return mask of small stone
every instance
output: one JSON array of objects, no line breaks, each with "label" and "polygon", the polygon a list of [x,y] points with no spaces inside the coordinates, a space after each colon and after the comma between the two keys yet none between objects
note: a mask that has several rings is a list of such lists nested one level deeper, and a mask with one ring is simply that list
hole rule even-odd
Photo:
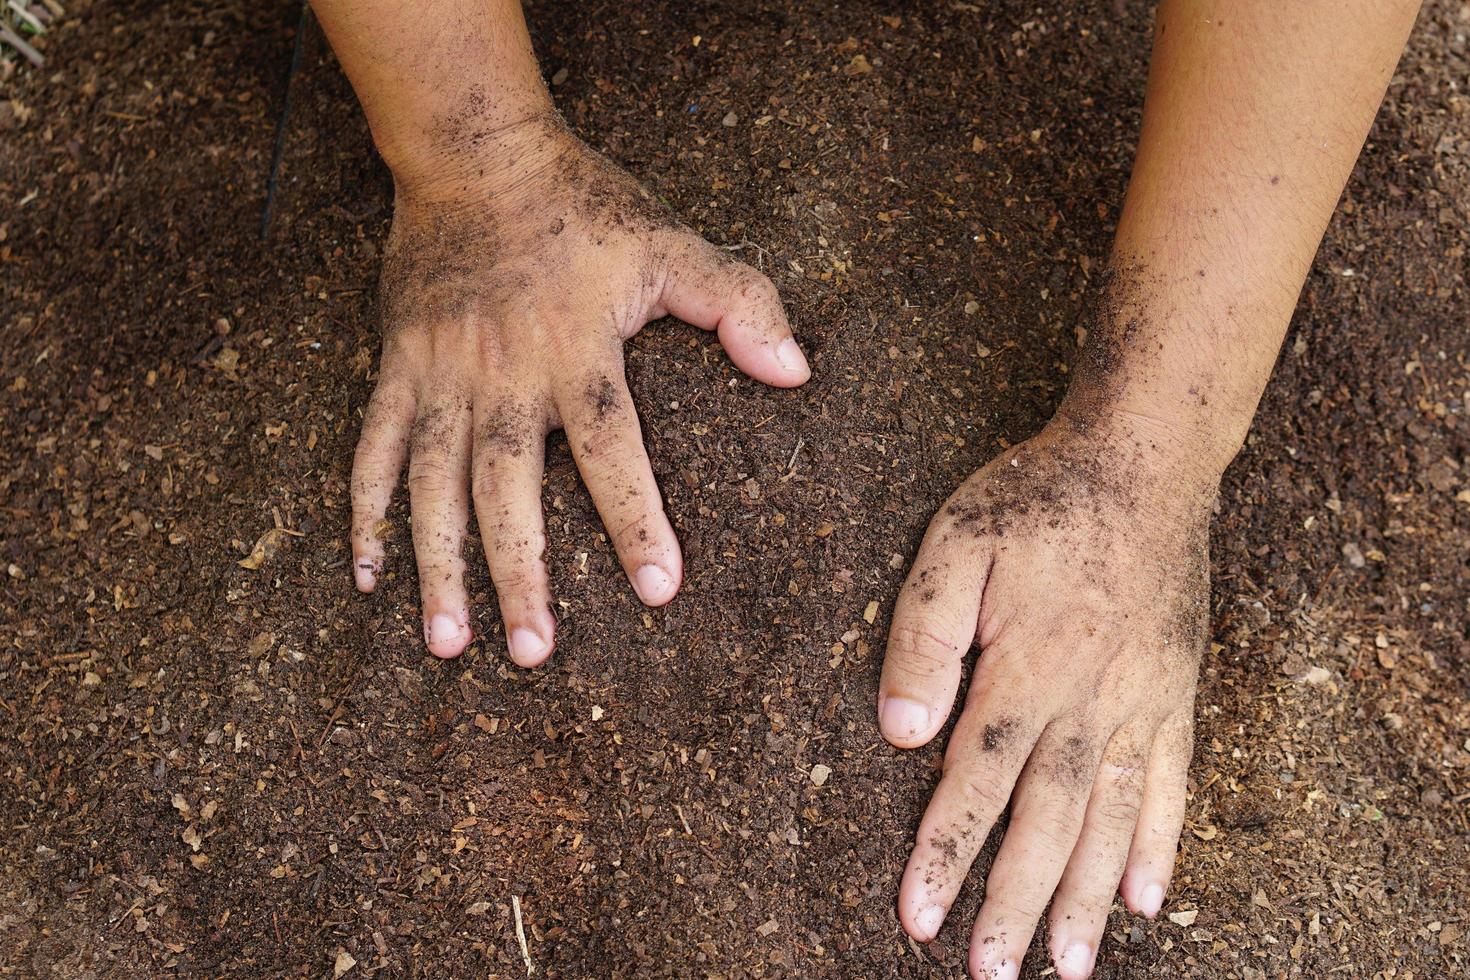
[{"label": "small stone", "polygon": [[1329,683],[1332,679],[1332,675],[1330,671],[1323,667],[1319,666],[1314,666],[1305,672],[1299,679],[1303,682],[1311,686],[1321,686]]},{"label": "small stone", "polygon": [[832,769],[824,764],[816,764],[810,771],[809,776],[813,784],[818,787],[823,786],[828,780],[832,773]]},{"label": "small stone", "polygon": [[1175,924],[1184,927],[1192,925],[1196,920],[1198,916],[1198,910],[1181,910],[1183,911],[1168,913],[1168,919]]},{"label": "small stone", "polygon": [[1429,468],[1427,475],[1428,482],[1437,491],[1447,493],[1453,490],[1457,481],[1455,471],[1452,465],[1447,461],[1442,460]]},{"label": "small stone", "polygon": [[723,126],[732,128],[738,125],[739,117],[736,112],[732,111],[725,115],[721,121]]},{"label": "small stone", "polygon": [[1341,553],[1351,568],[1360,569],[1366,566],[1366,559],[1361,549],[1355,543],[1350,542],[1342,544]]}]

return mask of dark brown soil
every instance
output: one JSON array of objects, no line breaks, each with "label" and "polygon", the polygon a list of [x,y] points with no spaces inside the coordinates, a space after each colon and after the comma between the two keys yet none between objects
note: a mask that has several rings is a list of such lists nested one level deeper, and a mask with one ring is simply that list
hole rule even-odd
[{"label": "dark brown soil", "polygon": [[[815,366],[810,386],[778,393],[739,376],[709,336],[673,322],[646,330],[629,349],[630,380],[688,568],[680,598],[654,613],[635,602],[560,438],[552,441],[545,492],[562,634],[549,668],[527,673],[507,664],[486,573],[475,571],[480,641],[453,663],[425,654],[411,556],[401,534],[377,595],[354,593],[347,546],[348,466],[377,358],[372,296],[392,200],[351,93],[315,28],[306,35],[268,239],[259,233],[299,7],[290,3],[73,3],[70,20],[45,41],[51,64],[0,81],[0,735],[0,973],[31,976],[328,976],[354,958],[356,974],[525,977],[511,903],[518,898],[536,976],[958,977],[982,866],[936,944],[907,942],[893,913],[898,878],[942,749],[897,753],[876,734],[873,703],[890,605],[928,519],[958,482],[1002,447],[1035,433],[1058,403],[1077,353],[1074,327],[1106,256],[1139,117],[1151,21],[1146,3],[533,3],[530,13],[544,68],[571,126],[656,191],[677,214],[775,278]],[[1184,846],[1167,912],[1198,912],[1192,925],[1114,915],[1100,976],[1464,976],[1470,956],[1470,443],[1466,229],[1470,216],[1470,5],[1429,3],[1308,284],[1248,447],[1228,474],[1213,538],[1212,629]]]}]

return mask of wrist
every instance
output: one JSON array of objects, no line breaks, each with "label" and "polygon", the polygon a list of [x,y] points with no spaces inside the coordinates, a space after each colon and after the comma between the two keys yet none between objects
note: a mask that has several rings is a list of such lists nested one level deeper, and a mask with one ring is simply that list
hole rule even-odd
[{"label": "wrist", "polygon": [[442,121],[413,131],[375,139],[380,154],[393,174],[398,197],[446,204],[458,199],[484,200],[506,194],[535,174],[542,172],[560,155],[571,135],[548,97],[544,102],[534,101],[487,116],[449,122]]},{"label": "wrist", "polygon": [[1208,440],[1192,427],[1156,413],[1118,405],[1102,407],[1073,400],[1069,394],[1047,427],[1095,445],[1100,455],[1129,470],[1131,478],[1153,486],[1160,496],[1172,499],[1213,499],[1225,467],[1234,454],[1211,448]]}]

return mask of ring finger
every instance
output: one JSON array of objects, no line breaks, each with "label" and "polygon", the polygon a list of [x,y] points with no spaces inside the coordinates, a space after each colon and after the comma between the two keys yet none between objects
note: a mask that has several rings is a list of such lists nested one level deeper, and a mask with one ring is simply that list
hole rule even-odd
[{"label": "ring finger", "polygon": [[986,883],[985,897],[971,936],[970,965],[973,976],[1006,980],[1015,978],[1039,919],[1053,893],[1081,832],[1089,790],[1097,771],[1101,752],[1083,731],[1055,722],[1044,732],[1031,755],[1012,800],[1011,821]]},{"label": "ring finger", "polygon": [[408,478],[412,519],[413,542],[417,560],[426,642],[433,655],[446,658],[458,656],[471,640],[467,597],[463,582],[465,566],[461,551],[468,521],[471,408],[467,400],[451,395],[428,399],[414,424]]}]

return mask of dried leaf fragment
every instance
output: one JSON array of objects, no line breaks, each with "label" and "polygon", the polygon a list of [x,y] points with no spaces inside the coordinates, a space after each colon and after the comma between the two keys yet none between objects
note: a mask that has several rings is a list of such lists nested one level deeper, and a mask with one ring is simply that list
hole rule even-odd
[{"label": "dried leaf fragment", "polygon": [[266,563],[272,560],[286,539],[290,537],[289,533],[283,528],[272,528],[260,536],[255,543],[250,555],[238,562],[240,567],[252,570],[259,570]]}]

